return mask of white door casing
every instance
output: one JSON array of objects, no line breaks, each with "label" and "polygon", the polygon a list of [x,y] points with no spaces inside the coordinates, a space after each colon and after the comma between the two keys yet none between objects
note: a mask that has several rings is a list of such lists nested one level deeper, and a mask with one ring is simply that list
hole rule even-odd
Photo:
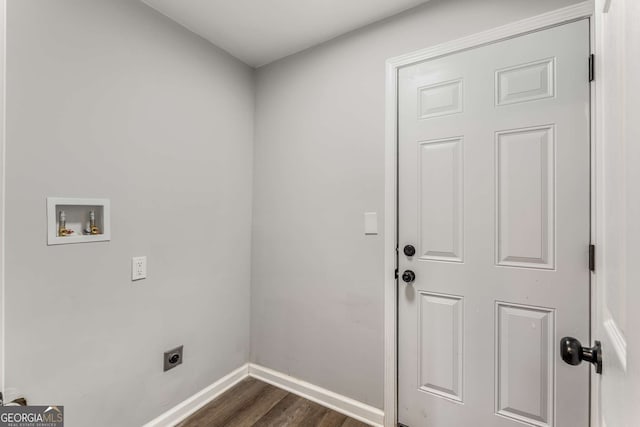
[{"label": "white door casing", "polygon": [[596,149],[595,154],[596,184],[595,210],[596,268],[593,278],[595,293],[594,339],[602,341],[604,367],[602,376],[593,377],[594,393],[592,401],[594,425],[605,427],[636,427],[640,424],[640,336],[637,331],[640,321],[640,311],[636,308],[640,297],[640,275],[637,264],[640,253],[640,166],[640,104],[638,97],[640,90],[640,30],[638,26],[640,19],[640,4],[635,0],[597,0],[595,10],[596,76]]},{"label": "white door casing", "polygon": [[5,208],[6,185],[5,181],[6,173],[6,14],[7,4],[6,0],[0,0],[0,393],[6,397],[4,378],[4,345],[5,327],[4,322],[5,300]]},{"label": "white door casing", "polygon": [[[589,53],[589,21],[583,20],[401,68],[398,74],[398,170],[399,270],[413,270],[418,278],[412,285],[400,285],[398,296],[398,407],[399,421],[410,426],[510,426],[522,424],[571,427],[588,425],[589,366],[571,367],[560,361],[558,339],[569,334],[589,345],[589,286],[588,253],[590,222],[590,198],[589,89],[587,61]],[[418,254],[409,258],[401,252],[404,245],[414,244]]]}]

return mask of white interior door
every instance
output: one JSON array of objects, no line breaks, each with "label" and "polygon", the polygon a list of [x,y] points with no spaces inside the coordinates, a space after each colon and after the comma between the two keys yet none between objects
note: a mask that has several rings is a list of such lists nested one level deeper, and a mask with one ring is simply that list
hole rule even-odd
[{"label": "white interior door", "polygon": [[[589,263],[590,224],[589,21],[583,20],[406,67],[399,71],[399,266],[400,274],[398,298],[399,422],[412,427],[505,427],[525,424],[539,426],[582,427],[589,425],[589,365],[567,366],[560,357],[559,342],[563,336],[573,336],[589,345],[590,282]],[[404,254],[404,245],[412,245],[416,252],[412,257]],[[415,280],[407,285],[401,278],[410,279],[409,270],[415,273]]]},{"label": "white interior door", "polygon": [[640,272],[637,265],[640,252],[640,29],[640,3],[636,0],[597,0],[596,5],[597,64],[596,86],[598,117],[596,125],[598,139],[596,205],[597,212],[596,235],[597,259],[595,276],[596,294],[595,339],[602,341],[604,366],[602,375],[594,378],[597,394],[594,400],[595,424],[604,427],[635,427],[640,426],[640,325]]}]

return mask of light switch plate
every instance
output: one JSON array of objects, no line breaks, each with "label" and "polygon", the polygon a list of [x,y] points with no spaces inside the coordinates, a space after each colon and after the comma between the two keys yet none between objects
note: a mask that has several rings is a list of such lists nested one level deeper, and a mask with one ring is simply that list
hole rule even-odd
[{"label": "light switch plate", "polygon": [[148,257],[144,256],[139,257],[132,257],[132,281],[144,279],[147,277],[147,258]]},{"label": "light switch plate", "polygon": [[378,229],[377,212],[364,212],[365,235],[378,235]]}]

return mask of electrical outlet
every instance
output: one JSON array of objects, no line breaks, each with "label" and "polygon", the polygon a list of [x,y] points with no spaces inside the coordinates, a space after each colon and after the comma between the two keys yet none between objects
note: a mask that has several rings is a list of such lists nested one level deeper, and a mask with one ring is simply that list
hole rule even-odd
[{"label": "electrical outlet", "polygon": [[183,346],[178,346],[180,347],[175,348],[164,353],[164,370],[165,372],[169,370],[174,368],[182,363],[183,359]]},{"label": "electrical outlet", "polygon": [[147,277],[147,256],[142,256],[140,257],[133,257],[132,260],[132,278],[131,276],[132,281],[144,279]]}]

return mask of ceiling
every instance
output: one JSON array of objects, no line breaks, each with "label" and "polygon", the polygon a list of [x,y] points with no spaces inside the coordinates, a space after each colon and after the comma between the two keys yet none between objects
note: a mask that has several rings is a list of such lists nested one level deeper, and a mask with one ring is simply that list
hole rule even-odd
[{"label": "ceiling", "polygon": [[428,1],[429,0],[141,0],[145,3],[253,67],[258,67],[326,41],[345,33],[388,17]]}]

